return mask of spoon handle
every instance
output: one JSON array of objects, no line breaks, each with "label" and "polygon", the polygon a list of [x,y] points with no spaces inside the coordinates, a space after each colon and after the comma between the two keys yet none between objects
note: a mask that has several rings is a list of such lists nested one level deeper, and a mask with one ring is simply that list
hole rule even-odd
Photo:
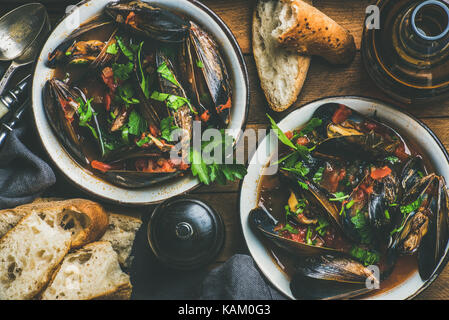
[{"label": "spoon handle", "polygon": [[0,82],[0,95],[3,93],[9,81],[9,80],[16,70],[18,66],[17,65],[16,63],[12,62],[8,69],[7,69]]}]

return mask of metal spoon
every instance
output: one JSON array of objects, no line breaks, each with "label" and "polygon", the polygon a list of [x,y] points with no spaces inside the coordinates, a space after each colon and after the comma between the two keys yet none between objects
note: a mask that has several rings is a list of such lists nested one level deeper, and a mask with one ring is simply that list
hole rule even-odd
[{"label": "metal spoon", "polygon": [[36,3],[31,3],[19,7],[0,18],[0,43],[2,44],[0,48],[0,61],[13,60],[0,82],[0,94],[3,92],[12,74],[20,67],[32,63],[43,41],[50,30],[50,22],[45,8],[42,4]]}]

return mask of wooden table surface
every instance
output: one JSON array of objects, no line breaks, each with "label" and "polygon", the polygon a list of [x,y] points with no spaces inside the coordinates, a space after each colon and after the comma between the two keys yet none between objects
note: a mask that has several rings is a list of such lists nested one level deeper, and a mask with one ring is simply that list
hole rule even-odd
[{"label": "wooden table surface", "polygon": [[[239,43],[244,54],[249,73],[251,98],[248,123],[247,128],[264,128],[268,126],[265,113],[269,112],[275,119],[279,120],[293,110],[311,101],[328,96],[343,95],[356,95],[377,98],[389,102],[394,102],[376,88],[374,84],[369,78],[362,65],[359,51],[354,61],[348,66],[343,67],[330,65],[320,58],[313,58],[306,82],[300,95],[295,105],[285,112],[276,114],[269,109],[259,83],[251,47],[251,24],[252,12],[257,0],[202,0],[224,20],[233,32]],[[240,225],[238,201],[239,197],[239,182],[223,186],[215,185],[201,187],[192,192],[193,196],[205,201],[215,208],[224,218],[226,229],[226,242],[223,250],[213,266],[222,263],[235,253],[248,253],[242,234]],[[315,0],[315,5],[336,21],[351,31],[355,38],[358,50],[360,46],[365,9],[373,1],[365,0]],[[427,124],[437,135],[445,146],[449,148],[449,102],[442,102],[424,106],[402,106],[398,103],[393,103],[404,108]],[[449,299],[449,265],[444,271],[432,285],[417,298],[421,299]],[[46,5],[53,24],[61,18],[67,5],[77,3],[77,0],[37,0]],[[86,196],[69,186],[62,177],[58,176],[58,183],[48,194],[58,193],[69,197],[80,196]],[[20,0],[0,0],[0,15],[22,4],[36,1]],[[39,146],[34,146],[39,153]]]}]

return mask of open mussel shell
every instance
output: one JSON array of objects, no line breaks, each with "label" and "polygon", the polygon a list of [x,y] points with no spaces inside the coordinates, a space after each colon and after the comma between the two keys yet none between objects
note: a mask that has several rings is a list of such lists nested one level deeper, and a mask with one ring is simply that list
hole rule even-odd
[{"label": "open mussel shell", "polygon": [[316,130],[323,140],[317,144],[313,154],[318,157],[341,160],[356,160],[377,161],[385,159],[386,156],[394,154],[398,147],[403,146],[403,142],[400,136],[391,128],[382,123],[367,117],[344,105],[331,103],[320,106],[314,113],[314,117],[321,119],[323,123]]},{"label": "open mussel shell", "polygon": [[68,120],[65,115],[61,102],[69,100],[74,101],[81,96],[78,93],[71,89],[63,82],[57,79],[51,79],[45,83],[43,99],[44,108],[49,124],[53,131],[60,140],[65,148],[75,157],[78,162],[85,165],[89,164],[89,160],[83,152],[82,145],[82,138],[78,131],[74,126],[73,122]]},{"label": "open mussel shell", "polygon": [[449,206],[448,208],[447,190],[443,179],[441,176],[438,180],[438,189],[436,198],[431,205],[433,213],[434,213],[430,219],[427,232],[422,239],[418,251],[418,265],[419,273],[422,279],[425,280],[429,279],[437,268],[442,258],[447,250],[447,243],[449,234],[447,222]]},{"label": "open mussel shell", "polygon": [[406,195],[402,204],[408,206],[420,199],[422,199],[421,203],[405,216],[405,218],[396,226],[398,231],[392,235],[388,250],[390,256],[402,254],[412,254],[418,251],[418,268],[420,275],[423,280],[427,280],[433,275],[446,251],[449,237],[448,226],[448,210],[447,189],[443,178],[432,174],[423,178],[413,186],[408,194]]},{"label": "open mussel shell", "polygon": [[369,292],[376,288],[379,283],[379,279],[376,279],[372,271],[358,262],[345,257],[328,255],[324,256],[309,257],[304,259],[298,260],[295,270],[296,272],[290,284],[291,291],[295,298],[302,299],[347,299],[356,297]]},{"label": "open mussel shell", "polygon": [[[174,66],[176,65],[168,55],[161,50],[156,51],[156,61],[157,69],[165,65],[173,76],[175,78],[171,81],[167,79],[160,73],[158,73],[158,78],[161,92],[167,94],[177,96],[188,100],[187,94],[181,84],[179,74]],[[181,140],[183,146],[183,150],[188,150],[190,141],[192,136],[193,122],[192,110],[193,106],[187,103],[177,108],[176,112],[173,108],[167,106],[168,113],[174,118],[174,124],[179,128],[183,130],[183,134]]]},{"label": "open mussel shell", "polygon": [[159,172],[155,173],[134,171],[128,170],[111,170],[104,173],[99,173],[99,175],[108,181],[114,184],[125,188],[134,189],[148,187],[153,185],[173,178],[180,175],[181,171],[171,172]]},{"label": "open mussel shell", "polygon": [[281,177],[285,178],[285,181],[295,189],[301,188],[298,183],[298,180],[305,185],[307,185],[307,189],[302,189],[301,192],[305,194],[306,197],[319,203],[322,207],[326,213],[331,223],[339,229],[341,229],[341,226],[339,214],[339,210],[334,202],[329,201],[329,198],[324,191],[319,188],[314,182],[305,179],[294,172],[280,169]]},{"label": "open mussel shell", "polygon": [[335,254],[342,253],[344,249],[336,249],[305,244],[282,237],[279,232],[274,229],[279,226],[279,222],[263,207],[259,207],[252,210],[249,215],[249,222],[251,227],[256,231],[279,247],[294,255],[300,256],[304,256],[328,254]]},{"label": "open mussel shell", "polygon": [[412,187],[418,183],[426,173],[423,162],[422,158],[419,156],[415,156],[417,157],[412,157],[407,161],[402,170],[400,177],[400,183],[403,194],[408,194]]},{"label": "open mussel shell", "polygon": [[[193,47],[196,59],[195,60],[191,54],[190,58],[190,62],[197,71],[197,81],[205,81],[208,91],[207,93],[203,92],[198,92],[200,97],[207,95],[211,98],[212,105],[208,109],[214,109],[210,113],[215,113],[221,121],[222,126],[227,126],[230,121],[230,116],[232,105],[232,92],[231,85],[226,66],[220,53],[220,49],[215,40],[211,38],[209,34],[200,28],[197,24],[190,22],[191,26],[190,36],[190,40]],[[202,86],[198,82],[196,90],[201,90]],[[203,104],[207,105],[207,102]]]},{"label": "open mussel shell", "polygon": [[[100,17],[81,26],[74,31],[59,45],[49,54],[47,64],[48,67],[53,68],[57,67],[58,64],[66,64],[71,62],[73,64],[87,64],[93,62],[98,57],[81,56],[75,57],[66,53],[69,49],[69,48],[75,45],[77,41],[76,39],[85,33],[98,28],[111,24],[113,22],[109,19],[105,19],[104,17]],[[106,51],[106,45],[103,50]],[[107,54],[109,59],[111,55]],[[103,58],[107,55],[104,53]]]},{"label": "open mussel shell", "polygon": [[129,1],[117,1],[107,4],[105,11],[116,22],[120,25],[126,27],[129,31],[141,36],[145,36],[158,41],[172,43],[180,43],[184,41],[188,34],[189,28],[188,22],[178,15],[166,9],[156,6],[152,4],[136,0]]}]

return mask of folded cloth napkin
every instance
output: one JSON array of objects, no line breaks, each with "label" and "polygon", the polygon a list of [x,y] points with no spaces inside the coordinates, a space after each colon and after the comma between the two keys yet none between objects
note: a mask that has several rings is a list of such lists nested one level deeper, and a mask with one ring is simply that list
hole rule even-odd
[{"label": "folded cloth napkin", "polygon": [[195,270],[174,270],[161,263],[153,253],[148,244],[147,227],[149,215],[142,216],[143,223],[141,229],[137,232],[132,254],[134,258],[130,271],[131,281],[133,285],[132,299],[143,300],[242,300],[275,300],[286,299],[283,295],[273,288],[266,278],[259,271],[251,256],[243,254],[236,254],[222,264],[211,271],[206,267]]},{"label": "folded cloth napkin", "polygon": [[49,165],[35,155],[20,140],[24,138],[26,131],[26,127],[19,127],[10,133],[4,145],[0,150],[0,209],[9,208],[32,201],[43,193],[49,186],[53,185],[56,181],[55,175]]},{"label": "folded cloth napkin", "polygon": [[248,255],[237,254],[232,257],[224,264],[210,272],[203,281],[200,290],[200,295],[199,299],[204,300],[283,300],[287,299],[271,286],[260,273],[254,263],[254,260]]}]

